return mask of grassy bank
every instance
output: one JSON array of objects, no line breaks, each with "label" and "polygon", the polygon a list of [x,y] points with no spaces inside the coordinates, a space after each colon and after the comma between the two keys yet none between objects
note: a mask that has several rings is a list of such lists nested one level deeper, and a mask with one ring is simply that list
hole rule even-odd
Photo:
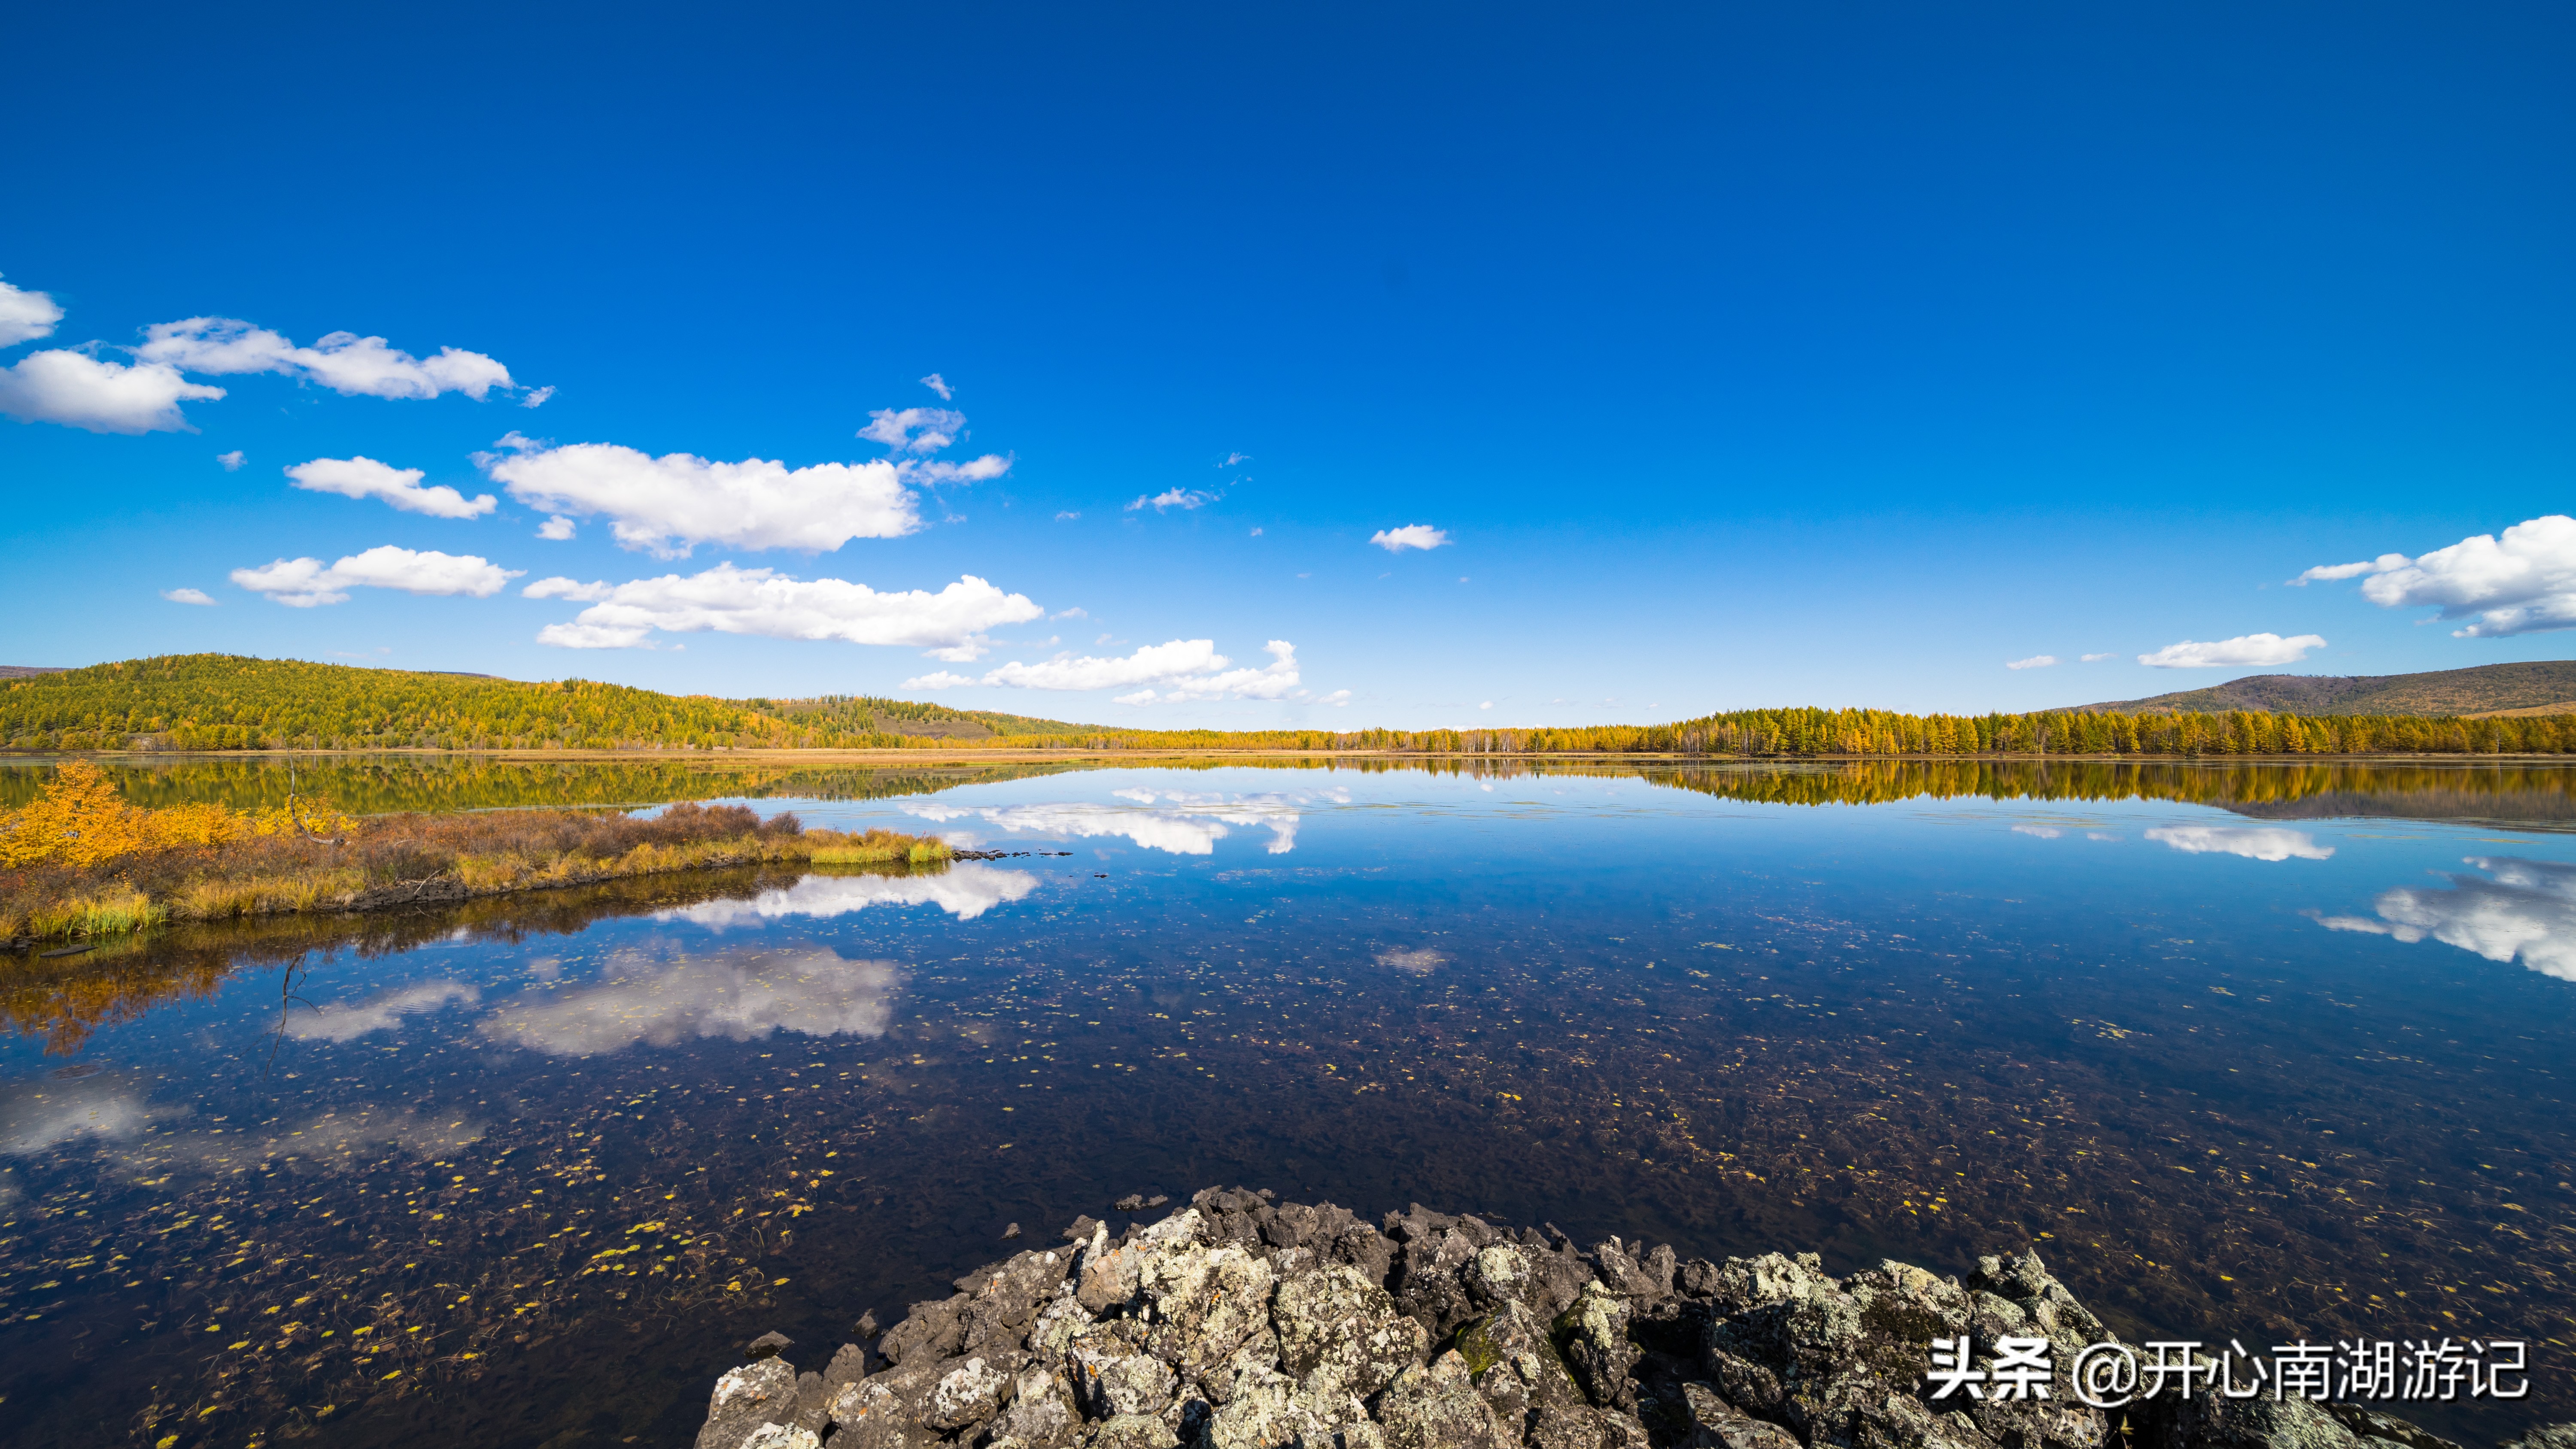
[{"label": "grassy bank", "polygon": [[0,939],[25,942],[109,937],[169,921],[202,921],[308,912],[364,911],[701,869],[774,864],[936,865],[950,858],[944,843],[881,830],[859,835],[805,827],[790,813],[763,821],[746,806],[675,804],[650,820],[621,814],[539,810],[446,815],[404,814],[355,819],[300,799],[256,815],[198,803],[151,811],[126,804],[96,766],[74,760],[60,765],[36,802],[0,817]]}]

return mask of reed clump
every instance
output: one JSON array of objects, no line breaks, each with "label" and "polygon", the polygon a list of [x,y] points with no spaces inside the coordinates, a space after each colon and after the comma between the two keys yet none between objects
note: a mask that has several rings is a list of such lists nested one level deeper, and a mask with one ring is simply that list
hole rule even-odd
[{"label": "reed clump", "polygon": [[353,818],[308,805],[253,816],[203,804],[148,811],[124,803],[96,767],[77,760],[59,767],[38,801],[0,818],[0,939],[104,937],[169,921],[200,921],[318,911],[365,910],[696,869],[809,862],[919,866],[942,864],[951,855],[944,843],[880,829],[857,834],[805,827],[792,813],[763,820],[747,806],[679,803],[648,819],[619,813],[540,810]]}]

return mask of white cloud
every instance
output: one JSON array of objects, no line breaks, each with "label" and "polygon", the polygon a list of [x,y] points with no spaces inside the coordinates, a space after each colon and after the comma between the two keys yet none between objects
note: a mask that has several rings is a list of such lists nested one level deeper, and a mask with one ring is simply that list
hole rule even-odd
[{"label": "white cloud", "polygon": [[292,608],[344,603],[351,587],[391,588],[420,595],[463,595],[488,598],[525,571],[505,570],[478,556],[454,556],[435,551],[413,551],[388,544],[343,558],[326,568],[315,558],[280,559],[265,567],[236,569],[229,575],[234,584]]},{"label": "white cloud", "polygon": [[24,290],[0,281],[0,348],[50,335],[64,314],[63,309],[45,292]]},{"label": "white cloud", "polygon": [[1048,616],[1052,620],[1075,619],[1086,619],[1090,618],[1086,610],[1079,606],[1073,606]]},{"label": "white cloud", "polygon": [[2361,589],[2364,598],[2385,608],[2432,607],[2441,621],[2476,620],[2452,632],[2455,637],[2497,638],[2576,627],[2576,517],[2545,515],[2510,526],[2500,535],[2478,535],[2412,559],[2401,554],[2387,553],[2372,561],[2308,569],[2294,583],[2369,575]]},{"label": "white cloud", "polygon": [[852,538],[900,538],[922,527],[911,485],[990,479],[1007,472],[1008,461],[991,454],[964,464],[915,459],[819,464],[790,471],[783,462],[755,458],[729,464],[679,452],[657,458],[613,443],[551,447],[512,433],[474,460],[518,502],[560,516],[607,516],[619,543],[667,558],[686,557],[699,542],[757,549],[835,550]]},{"label": "white cloud", "polygon": [[569,541],[575,536],[576,526],[573,520],[558,513],[550,517],[538,528],[536,536],[541,540],[554,541]]},{"label": "white cloud", "polygon": [[582,583],[569,577],[555,576],[532,582],[521,590],[521,597],[537,599],[560,599],[585,602],[602,602],[614,595],[615,587],[604,582]]},{"label": "white cloud", "polygon": [[558,390],[554,384],[532,389],[519,405],[527,409],[534,409],[542,406],[554,396]]},{"label": "white cloud", "polygon": [[334,1003],[314,1008],[310,1015],[290,1016],[286,1034],[298,1039],[343,1042],[401,1025],[402,1017],[440,1010],[451,1004],[474,1005],[480,1000],[479,988],[461,981],[442,980],[382,992],[354,1003]]},{"label": "white cloud", "polygon": [[546,595],[596,601],[571,623],[546,626],[537,642],[572,648],[637,647],[655,630],[677,633],[706,631],[802,640],[843,640],[852,643],[926,648],[934,658],[955,662],[971,660],[986,652],[983,631],[1040,617],[1044,611],[1024,595],[1007,594],[983,579],[969,574],[939,591],[879,592],[861,584],[835,579],[799,580],[768,569],[741,569],[728,562],[696,575],[641,579],[607,588],[564,580]]},{"label": "white cloud", "polygon": [[2335,855],[2334,847],[2319,846],[2307,832],[2275,827],[2173,826],[2146,829],[2144,837],[2188,854],[2227,854],[2271,863],[2292,859],[2325,860]]},{"label": "white cloud", "polygon": [[1320,702],[1327,705],[1339,707],[1348,705],[1352,698],[1352,691],[1345,689],[1338,689],[1326,695],[1322,696]]},{"label": "white cloud", "polygon": [[2010,827],[2012,833],[2022,834],[2044,839],[2057,839],[2062,837],[2063,831],[2056,827],[2027,824],[2017,824]]},{"label": "white cloud", "polygon": [[188,382],[174,367],[144,362],[130,366],[100,360],[80,351],[50,350],[32,353],[10,368],[0,369],[0,412],[23,422],[51,422],[99,433],[139,434],[154,431],[194,431],[177,406],[183,401],[211,401],[227,395],[221,387]]},{"label": "white cloud", "polygon": [[1489,700],[1482,702],[1477,706],[1479,710],[1491,710],[1494,706],[1493,702]]},{"label": "white cloud", "polygon": [[1252,461],[1252,455],[1236,451],[1229,454],[1219,467],[1232,467]]},{"label": "white cloud", "polygon": [[1372,536],[1369,542],[1392,553],[1399,553],[1406,549],[1430,550],[1451,544],[1453,540],[1445,531],[1425,524],[1414,524],[1390,530],[1382,530]]},{"label": "white cloud", "polygon": [[2137,657],[2139,664],[2160,668],[2268,666],[2301,662],[2307,651],[2326,646],[2325,638],[2311,634],[2286,638],[2267,632],[2212,642],[2182,641]]},{"label": "white cloud", "polygon": [[683,961],[651,971],[627,967],[603,985],[532,990],[499,1005],[476,1025],[479,1036],[564,1057],[611,1051],[639,1043],[663,1047],[711,1037],[747,1043],[785,1031],[807,1036],[881,1037],[892,1023],[891,1002],[903,978],[890,961],[843,959],[827,950],[736,953],[719,958]]},{"label": "white cloud", "polygon": [[136,355],[142,362],[207,374],[281,373],[324,386],[344,395],[364,395],[392,399],[426,399],[456,391],[482,401],[494,387],[509,391],[515,387],[506,368],[490,356],[448,347],[426,360],[390,347],[384,339],[340,331],[324,336],[312,347],[298,347],[280,334],[237,319],[200,317],[150,326]]},{"label": "white cloud", "polygon": [[238,449],[217,455],[216,461],[228,472],[238,471],[246,462],[246,455]]},{"label": "white cloud", "polygon": [[1125,511],[1138,511],[1150,505],[1160,513],[1176,507],[1185,511],[1194,510],[1218,500],[1220,496],[1197,490],[1188,490],[1175,487],[1160,494],[1149,497],[1142,495],[1125,506]]},{"label": "white cloud", "polygon": [[1216,653],[1212,640],[1173,640],[1160,645],[1142,646],[1127,658],[1063,657],[1033,665],[1014,662],[997,667],[985,676],[985,683],[1009,687],[1057,690],[1097,690],[1161,681],[1225,667],[1230,661]]},{"label": "white cloud", "polygon": [[789,888],[764,891],[751,900],[716,900],[654,913],[657,921],[684,921],[716,930],[790,917],[835,917],[878,906],[934,905],[960,920],[971,920],[999,906],[1023,899],[1037,889],[1037,878],[1025,872],[998,868],[978,862],[959,862],[933,875],[807,875]]},{"label": "white cloud", "polygon": [[2387,935],[2411,943],[2430,938],[2502,963],[2519,958],[2527,968],[2564,980],[2576,981],[2576,864],[2507,857],[2471,857],[2465,862],[2492,875],[2492,880],[2454,873],[2450,890],[2395,888],[2380,894],[2373,904],[2381,920],[2358,917],[2321,917],[2318,922],[2329,929]]},{"label": "white cloud", "polygon": [[2080,662],[2087,663],[2107,661],[2116,657],[2115,653],[2106,652],[2102,653],[2088,653],[2080,656]]},{"label": "white cloud", "polygon": [[884,444],[895,450],[926,454],[938,451],[952,444],[967,422],[964,414],[951,410],[931,408],[871,409],[871,423],[857,432],[858,437]]},{"label": "white cloud", "polygon": [[2041,654],[2014,661],[2007,662],[2004,667],[2011,671],[2053,666],[2061,662],[2056,656]]},{"label": "white cloud", "polygon": [[1080,519],[1082,515],[1079,511],[1069,511],[1060,511],[1055,514],[1055,521],[1072,521]]},{"label": "white cloud", "polygon": [[168,601],[181,604],[197,606],[217,606],[217,601],[202,591],[192,587],[180,587],[163,591],[160,596]]},{"label": "white cloud", "polygon": [[1216,652],[1212,640],[1172,640],[1160,645],[1142,646],[1125,658],[1061,657],[1035,664],[1012,661],[985,674],[984,683],[995,686],[1075,691],[1154,685],[1114,699],[1123,704],[1241,699],[1282,699],[1303,693],[1292,643],[1273,639],[1264,646],[1275,662],[1260,668],[1228,668],[1232,661]]},{"label": "white cloud", "polygon": [[906,689],[931,690],[977,686],[980,682],[974,678],[943,670],[904,680],[900,687]]},{"label": "white cloud", "polygon": [[1264,533],[1264,528],[1256,526],[1250,530],[1249,537],[1261,537]]},{"label": "white cloud", "polygon": [[953,389],[944,379],[941,374],[935,372],[918,380],[933,391],[945,402],[953,399]]},{"label": "white cloud", "polygon": [[468,500],[447,484],[422,488],[423,469],[400,469],[360,455],[345,459],[320,458],[284,469],[295,488],[359,499],[377,498],[398,510],[451,519],[469,519],[495,511],[498,501],[487,493]]},{"label": "white cloud", "polygon": [[[1124,838],[1143,848],[1184,855],[1210,855],[1215,841],[1228,837],[1227,825],[1270,830],[1267,854],[1292,852],[1303,811],[1316,797],[1305,794],[1262,793],[1249,795],[1134,788],[1111,792],[1142,809],[1083,802],[1050,803],[969,809],[927,804],[904,804],[905,813],[939,822],[976,817],[1011,834],[1027,833],[1062,838]],[[1328,794],[1325,798],[1347,803],[1348,795]]]}]

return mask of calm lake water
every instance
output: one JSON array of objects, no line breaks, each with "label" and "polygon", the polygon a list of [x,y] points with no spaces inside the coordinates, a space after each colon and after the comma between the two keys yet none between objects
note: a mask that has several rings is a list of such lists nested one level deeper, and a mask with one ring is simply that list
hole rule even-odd
[{"label": "calm lake water", "polygon": [[[1411,1203],[1674,1243],[1686,1256],[1816,1249],[1838,1273],[1890,1255],[1947,1272],[2028,1244],[2122,1332],[2216,1339],[2518,1337],[2532,1341],[2532,1398],[2425,1419],[2475,1444],[2576,1414],[2567,1069],[2576,1062],[2576,773],[2548,767],[1905,766],[1515,770],[967,767],[903,772],[443,766],[387,760],[302,768],[298,785],[360,808],[737,798],[840,828],[885,824],[1031,855],[926,874],[736,872],[484,902],[459,911],[178,931],[73,959],[0,968],[0,1439],[9,1443],[683,1445],[743,1340],[778,1327],[815,1356],[965,1272],[1129,1194],[1239,1183],[1376,1214]],[[127,771],[137,797],[253,799],[281,784],[272,766],[238,760]]]}]

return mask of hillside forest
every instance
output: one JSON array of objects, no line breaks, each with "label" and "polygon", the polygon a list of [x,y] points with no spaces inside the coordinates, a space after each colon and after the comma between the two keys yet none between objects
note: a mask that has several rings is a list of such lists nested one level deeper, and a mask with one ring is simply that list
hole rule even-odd
[{"label": "hillside forest", "polygon": [[213,655],[140,659],[0,681],[0,746],[14,751],[311,749],[647,751],[818,750],[1267,750],[1490,755],[1647,754],[1744,757],[1917,756],[2554,755],[2576,753],[2576,715],[2475,718],[2405,715],[2304,715],[2258,711],[2127,713],[2073,709],[2021,714],[1917,715],[1866,709],[1785,708],[1730,711],[1664,724],[1461,730],[1158,730],[1074,724],[906,701],[840,695],[794,700],[678,696],[583,680],[536,682]]}]

